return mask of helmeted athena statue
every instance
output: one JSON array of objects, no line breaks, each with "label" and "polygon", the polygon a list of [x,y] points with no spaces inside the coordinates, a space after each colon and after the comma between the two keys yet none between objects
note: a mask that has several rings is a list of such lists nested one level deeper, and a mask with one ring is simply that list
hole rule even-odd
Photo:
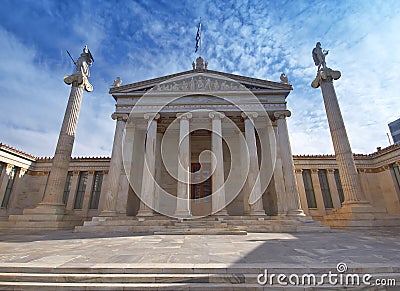
[{"label": "helmeted athena statue", "polygon": [[86,44],[83,50],[83,51],[77,61],[73,63],[76,65],[76,70],[72,75],[64,77],[64,82],[69,85],[73,84],[74,87],[74,81],[76,85],[83,85],[86,91],[90,92],[93,91],[93,87],[88,80],[90,76],[90,72],[89,67],[91,67],[94,60],[92,55]]},{"label": "helmeted athena statue", "polygon": [[312,56],[315,64],[318,68],[317,69],[317,75],[316,77],[310,85],[314,88],[319,88],[321,79],[325,80],[328,79],[332,79],[336,80],[340,78],[342,76],[341,75],[340,71],[336,71],[331,69],[327,67],[326,63],[325,58],[329,51],[327,50],[323,50],[321,47],[321,43],[317,41],[315,49],[314,47],[312,51]]}]

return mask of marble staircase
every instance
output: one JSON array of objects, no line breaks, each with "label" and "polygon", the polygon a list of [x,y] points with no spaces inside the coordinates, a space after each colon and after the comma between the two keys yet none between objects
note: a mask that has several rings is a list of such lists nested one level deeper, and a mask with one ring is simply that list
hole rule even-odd
[{"label": "marble staircase", "polygon": [[321,226],[320,222],[315,221],[308,217],[270,216],[255,217],[253,216],[213,216],[194,219],[177,220],[163,216],[154,216],[145,218],[131,217],[96,217],[89,221],[85,221],[83,225],[75,227],[75,232],[119,232],[157,234],[209,234],[244,235],[248,232],[322,232],[330,231],[330,227]]},{"label": "marble staircase", "polygon": [[[45,267],[0,267],[0,290],[145,290],[242,290],[246,289],[257,290],[261,287],[267,288],[276,287],[283,287],[278,284],[276,277],[269,281],[263,286],[257,283],[257,277],[265,272],[264,268],[256,264],[239,264],[235,265],[215,264],[211,266],[190,264],[182,264],[175,266],[164,264],[156,264],[152,267],[147,266],[113,267],[61,267],[57,268]],[[281,267],[268,268],[268,274],[296,274],[300,277],[304,274],[315,274],[316,282],[320,282],[322,274],[326,272],[328,268],[318,267],[285,266]],[[365,274],[370,273],[376,274],[379,268],[379,279],[394,279],[399,283],[400,275],[389,267],[374,268],[368,267],[349,269],[349,273]],[[328,277],[324,281],[329,290],[343,290],[343,286],[337,285],[333,286],[328,284]],[[368,290],[383,290],[370,286]],[[365,286],[359,288],[365,290]],[[307,287],[313,288],[311,284]]]}]

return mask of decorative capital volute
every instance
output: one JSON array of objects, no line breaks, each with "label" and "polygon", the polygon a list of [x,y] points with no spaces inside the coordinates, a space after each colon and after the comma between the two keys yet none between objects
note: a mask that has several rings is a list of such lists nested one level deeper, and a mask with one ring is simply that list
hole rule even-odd
[{"label": "decorative capital volute", "polygon": [[284,118],[289,117],[291,116],[291,112],[288,110],[284,110],[286,111],[280,111],[274,112],[274,115],[275,119],[286,119]]},{"label": "decorative capital volute", "polygon": [[144,115],[144,119],[149,120],[156,120],[160,118],[160,114],[158,113],[145,113]]},{"label": "decorative capital volute", "polygon": [[126,122],[128,119],[128,114],[114,113],[111,116],[111,117],[113,120],[122,121]]},{"label": "decorative capital volute", "polygon": [[214,112],[210,112],[209,114],[209,118],[214,119],[218,119],[220,120],[224,118],[225,116],[225,114],[220,112],[212,111]]},{"label": "decorative capital volute", "polygon": [[253,120],[257,118],[258,117],[258,113],[256,112],[242,112],[241,115],[243,119],[248,119]]},{"label": "decorative capital volute", "polygon": [[177,113],[176,116],[178,119],[184,120],[188,120],[192,118],[193,117],[192,113],[188,112],[184,113]]}]

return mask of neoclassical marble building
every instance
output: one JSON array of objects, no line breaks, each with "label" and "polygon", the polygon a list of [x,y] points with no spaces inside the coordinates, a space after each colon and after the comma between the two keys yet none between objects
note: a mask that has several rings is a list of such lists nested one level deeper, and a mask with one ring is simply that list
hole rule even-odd
[{"label": "neoclassical marble building", "polygon": [[213,228],[222,231],[295,231],[325,229],[319,225],[337,227],[372,227],[398,225],[400,214],[400,145],[394,145],[368,155],[354,155],[346,149],[348,142],[346,133],[338,132],[335,127],[341,119],[340,110],[331,106],[336,99],[332,83],[336,72],[326,68],[322,69],[313,84],[316,89],[321,84],[335,148],[337,155],[316,155],[292,156],[286,120],[291,116],[285,100],[293,88],[283,75],[280,83],[209,70],[203,59],[199,57],[191,70],[158,78],[121,86],[119,82],[109,90],[116,102],[116,110],[112,116],[116,124],[111,158],[70,158],[82,94],[89,81],[69,76],[72,89],[54,159],[37,158],[6,145],[0,145],[0,228],[47,229],[73,228],[77,231],[101,231],[166,232],[199,230],[212,232]]}]

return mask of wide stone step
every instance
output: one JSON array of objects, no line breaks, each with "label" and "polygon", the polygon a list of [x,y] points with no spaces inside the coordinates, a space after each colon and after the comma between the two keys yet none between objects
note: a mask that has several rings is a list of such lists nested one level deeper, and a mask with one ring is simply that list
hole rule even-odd
[{"label": "wide stone step", "polygon": [[[252,288],[256,289],[261,287],[257,282],[258,274],[264,270],[258,267],[242,267],[238,266],[231,268],[164,268],[160,269],[154,268],[81,268],[58,268],[54,269],[48,268],[13,268],[20,271],[6,272],[1,267],[0,278],[0,290],[54,290],[58,289],[71,290],[171,290],[242,290]],[[329,289],[343,290],[343,286],[337,285],[328,285],[328,278],[323,275],[332,270],[328,268],[315,268],[289,267],[287,268],[268,268],[268,274],[296,274],[300,277],[304,274],[315,274],[316,282],[320,282],[322,275],[325,283]],[[372,268],[349,268],[346,273],[357,274],[373,274],[374,278],[395,280],[400,283],[400,274],[395,269],[388,267],[374,267]],[[279,286],[276,277],[264,287],[269,288]],[[367,290],[386,290],[384,289],[375,289],[371,286]],[[367,286],[359,286],[364,291]]]},{"label": "wide stone step", "polygon": [[249,290],[259,290],[260,285],[256,284],[240,284],[236,285],[228,283],[222,284],[198,283],[190,283],[192,284],[184,283],[66,283],[22,282],[0,282],[1,290],[31,290],[35,291],[39,290],[43,291],[50,290],[48,291],[57,290],[72,290],[70,291],[79,290],[133,290],[168,290],[172,291],[185,290],[242,290],[244,289]]}]

